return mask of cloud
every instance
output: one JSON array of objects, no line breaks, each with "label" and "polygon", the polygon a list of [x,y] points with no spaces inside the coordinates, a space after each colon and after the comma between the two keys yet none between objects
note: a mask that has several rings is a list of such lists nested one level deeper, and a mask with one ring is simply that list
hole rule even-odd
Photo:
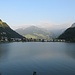
[{"label": "cloud", "polygon": [[42,28],[51,29],[62,29],[70,27],[72,23],[68,23],[58,24],[51,23],[46,21],[47,22],[40,22],[42,23],[35,25]]},{"label": "cloud", "polygon": [[62,23],[64,24],[58,24],[47,21],[41,21],[41,22],[34,24],[29,23],[31,24],[23,24],[22,22],[21,26],[19,23],[19,25],[15,25],[13,26],[12,24],[11,28],[16,29],[20,28],[24,28],[24,29],[30,26],[36,26],[42,28],[51,30],[60,29],[66,29],[72,25],[72,22]]}]

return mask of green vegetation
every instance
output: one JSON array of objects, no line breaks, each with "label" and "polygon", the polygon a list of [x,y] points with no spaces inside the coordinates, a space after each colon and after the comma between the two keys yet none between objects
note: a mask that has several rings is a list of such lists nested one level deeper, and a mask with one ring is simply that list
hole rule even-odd
[{"label": "green vegetation", "polygon": [[23,29],[21,28],[16,30],[19,34],[23,35],[28,38],[39,39],[48,39],[52,37],[49,37],[53,35],[52,34],[46,30],[45,29],[34,26],[31,26],[25,29]]},{"label": "green vegetation", "polygon": [[67,41],[71,42],[75,42],[75,27],[70,28],[72,27],[69,28],[62,34],[57,38],[60,39],[65,39]]},{"label": "green vegetation", "polygon": [[43,39],[41,38],[46,39],[48,38],[46,36],[42,34],[35,33],[31,35],[32,34],[29,34],[23,35],[27,38],[38,39]]},{"label": "green vegetation", "polygon": [[44,39],[48,38],[46,36],[42,34],[34,33],[35,36],[37,36],[37,38],[41,38],[42,39],[43,38]]},{"label": "green vegetation", "polygon": [[4,21],[3,23],[1,19],[0,22],[0,27],[4,28],[9,27]]},{"label": "green vegetation", "polygon": [[[3,23],[1,19],[0,22],[0,42],[9,42],[7,41],[12,42],[14,41],[15,43],[15,41],[20,42],[18,41],[27,42],[48,42],[52,41],[50,42],[54,41],[52,42],[56,41],[54,42],[59,41],[63,41],[61,40],[56,39],[58,40],[55,39],[50,39],[49,34],[46,30],[33,26],[29,28],[28,28],[25,30],[26,32],[24,36],[26,37],[24,37],[22,36],[13,30],[4,22]],[[24,32],[24,31],[23,30],[23,32]]]},{"label": "green vegetation", "polygon": [[23,36],[22,36],[13,30],[4,22],[3,23],[1,19],[0,21],[0,39],[6,38],[10,39],[11,38],[23,38]]},{"label": "green vegetation", "polygon": [[27,38],[30,38],[37,39],[37,37],[33,35],[28,34],[24,36]]}]

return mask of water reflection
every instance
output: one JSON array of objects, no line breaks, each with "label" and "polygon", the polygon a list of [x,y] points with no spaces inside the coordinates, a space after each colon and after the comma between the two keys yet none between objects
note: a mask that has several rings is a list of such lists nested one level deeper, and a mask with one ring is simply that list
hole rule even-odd
[{"label": "water reflection", "polygon": [[65,52],[67,56],[72,58],[75,59],[75,43],[66,43],[65,46],[65,51],[64,54]]},{"label": "water reflection", "polygon": [[2,55],[4,53],[0,47],[0,59]]},{"label": "water reflection", "polygon": [[75,46],[74,46],[75,44],[59,43],[25,43],[19,42],[21,43],[14,42],[16,43],[10,43],[0,44],[0,71],[2,74],[3,75],[32,75],[34,71],[36,71],[38,75],[75,75],[75,60],[73,59],[69,59],[71,58],[75,58],[75,54],[74,56],[75,51],[73,50],[75,50]]},{"label": "water reflection", "polygon": [[9,46],[6,42],[5,44],[0,44],[0,60],[6,59],[7,55],[8,57]]}]

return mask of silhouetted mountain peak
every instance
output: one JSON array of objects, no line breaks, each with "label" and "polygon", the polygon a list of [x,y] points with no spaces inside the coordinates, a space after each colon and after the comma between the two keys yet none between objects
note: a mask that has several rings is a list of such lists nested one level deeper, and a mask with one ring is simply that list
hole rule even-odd
[{"label": "silhouetted mountain peak", "polygon": [[71,27],[65,30],[64,33],[63,33],[57,38],[61,39],[64,39],[70,41],[75,41],[75,23],[73,23]]},{"label": "silhouetted mountain peak", "polygon": [[9,27],[8,24],[4,22],[0,19],[0,27],[5,28],[5,27]]},{"label": "silhouetted mountain peak", "polygon": [[38,29],[42,29],[36,26],[31,26],[25,29],[30,29],[35,30],[33,29],[37,30],[37,29],[40,30]]},{"label": "silhouetted mountain peak", "polygon": [[0,18],[0,38],[4,37],[11,38],[21,38],[24,37],[20,35],[9,27],[7,23],[3,22]]},{"label": "silhouetted mountain peak", "polygon": [[0,21],[1,22],[2,22],[1,18]]},{"label": "silhouetted mountain peak", "polygon": [[22,28],[15,30],[22,35],[23,35],[28,38],[33,38],[40,39],[44,39],[52,37],[52,33],[51,33],[45,29],[35,26],[31,26],[25,29],[22,29]]},{"label": "silhouetted mountain peak", "polygon": [[73,23],[71,27],[75,27],[75,23]]}]

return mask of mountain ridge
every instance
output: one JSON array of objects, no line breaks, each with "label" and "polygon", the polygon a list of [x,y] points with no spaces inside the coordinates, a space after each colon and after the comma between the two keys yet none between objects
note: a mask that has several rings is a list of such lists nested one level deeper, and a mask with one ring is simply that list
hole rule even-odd
[{"label": "mountain ridge", "polygon": [[[36,26],[31,26],[24,29],[23,27],[23,29],[21,28],[16,30],[16,32],[17,32],[22,35],[28,38],[30,37],[30,38],[36,37],[34,38],[36,39],[50,39],[48,38],[53,35],[50,33],[48,33],[50,32],[45,29],[41,28],[40,28]],[[28,35],[29,37],[27,37]],[[32,36],[34,37],[31,37]]]},{"label": "mountain ridge", "polygon": [[12,38],[23,38],[23,36],[11,29],[7,23],[2,21],[0,18],[0,39],[5,38],[9,38],[7,39]]},{"label": "mountain ridge", "polygon": [[71,27],[68,28],[57,38],[61,39],[65,39],[67,41],[75,41],[75,24],[74,22],[71,26]]}]

